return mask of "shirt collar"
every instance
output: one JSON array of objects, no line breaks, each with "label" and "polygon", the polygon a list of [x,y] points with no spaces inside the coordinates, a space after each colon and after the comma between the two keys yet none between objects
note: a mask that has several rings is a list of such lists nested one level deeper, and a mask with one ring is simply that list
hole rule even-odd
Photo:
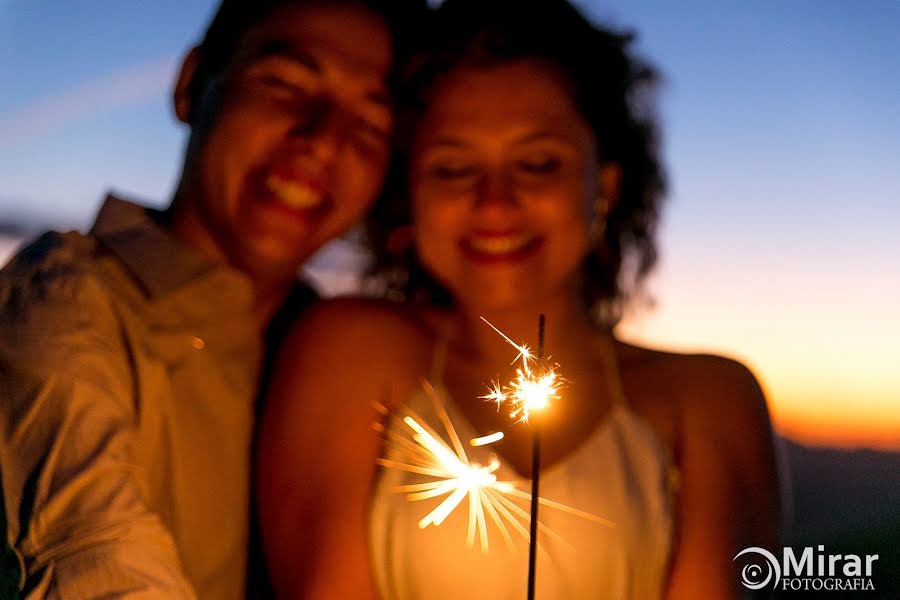
[{"label": "shirt collar", "polygon": [[151,218],[149,209],[108,194],[90,232],[122,262],[151,298],[167,295],[199,280],[224,279],[224,284],[243,295],[249,304],[251,293],[251,285],[248,277],[237,271],[217,263],[180,241]]}]

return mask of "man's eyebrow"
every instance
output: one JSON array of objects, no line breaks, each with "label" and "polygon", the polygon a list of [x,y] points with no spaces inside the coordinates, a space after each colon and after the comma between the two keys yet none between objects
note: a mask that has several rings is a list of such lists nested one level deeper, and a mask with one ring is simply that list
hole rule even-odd
[{"label": "man's eyebrow", "polygon": [[321,72],[320,65],[308,54],[303,52],[286,40],[280,39],[274,39],[266,42],[260,46],[258,50],[251,55],[250,61],[255,62],[265,58],[274,57],[285,58],[303,65],[316,72]]},{"label": "man's eyebrow", "polygon": [[[248,58],[251,63],[273,57],[287,59],[302,65],[316,73],[322,73],[321,66],[313,56],[303,51],[286,39],[273,39],[265,42]],[[383,83],[365,93],[364,97],[366,101],[392,110],[394,104],[393,97]]]}]

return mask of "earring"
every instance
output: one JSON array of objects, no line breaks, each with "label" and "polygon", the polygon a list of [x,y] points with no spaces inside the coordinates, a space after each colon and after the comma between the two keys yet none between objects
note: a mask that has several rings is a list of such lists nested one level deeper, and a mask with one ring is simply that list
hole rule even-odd
[{"label": "earring", "polygon": [[593,246],[602,242],[605,234],[608,209],[608,201],[603,197],[599,197],[595,202],[590,227],[589,238]]}]

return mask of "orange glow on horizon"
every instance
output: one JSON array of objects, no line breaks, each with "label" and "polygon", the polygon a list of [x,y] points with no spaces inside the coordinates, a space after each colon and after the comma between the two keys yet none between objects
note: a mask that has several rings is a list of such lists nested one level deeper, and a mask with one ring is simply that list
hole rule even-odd
[{"label": "orange glow on horizon", "polygon": [[884,451],[900,451],[897,423],[890,423],[865,421],[849,422],[842,420],[812,419],[809,414],[803,414],[795,420],[789,418],[775,419],[775,429],[777,434],[800,444],[811,446],[821,446],[848,449],[861,449],[865,448]]},{"label": "orange glow on horizon", "polygon": [[[900,337],[900,318],[896,318],[896,299],[900,298],[900,287],[896,279],[886,280],[883,273],[857,273],[852,296],[845,282],[835,280],[832,271],[792,273],[782,264],[774,272],[769,261],[766,269],[756,273],[750,268],[721,270],[717,279],[706,269],[680,273],[663,273],[654,286],[662,290],[656,309],[629,315],[617,330],[620,336],[639,344],[681,352],[707,352],[733,357],[750,367],[765,391],[774,427],[779,434],[808,445],[900,451],[900,374],[895,343]],[[790,295],[776,293],[772,290],[791,290]]]}]

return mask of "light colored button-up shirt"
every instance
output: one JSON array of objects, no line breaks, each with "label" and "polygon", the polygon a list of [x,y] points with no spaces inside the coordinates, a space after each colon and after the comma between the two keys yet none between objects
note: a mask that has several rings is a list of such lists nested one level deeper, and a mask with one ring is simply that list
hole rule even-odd
[{"label": "light colored button-up shirt", "polygon": [[251,287],[245,276],[213,263],[176,241],[138,206],[109,197],[89,235],[46,233],[23,251],[0,273],[0,472],[7,519],[7,540],[21,558],[22,582],[30,598],[180,598],[223,599],[244,597],[247,550],[250,449],[261,337],[250,315]]}]

